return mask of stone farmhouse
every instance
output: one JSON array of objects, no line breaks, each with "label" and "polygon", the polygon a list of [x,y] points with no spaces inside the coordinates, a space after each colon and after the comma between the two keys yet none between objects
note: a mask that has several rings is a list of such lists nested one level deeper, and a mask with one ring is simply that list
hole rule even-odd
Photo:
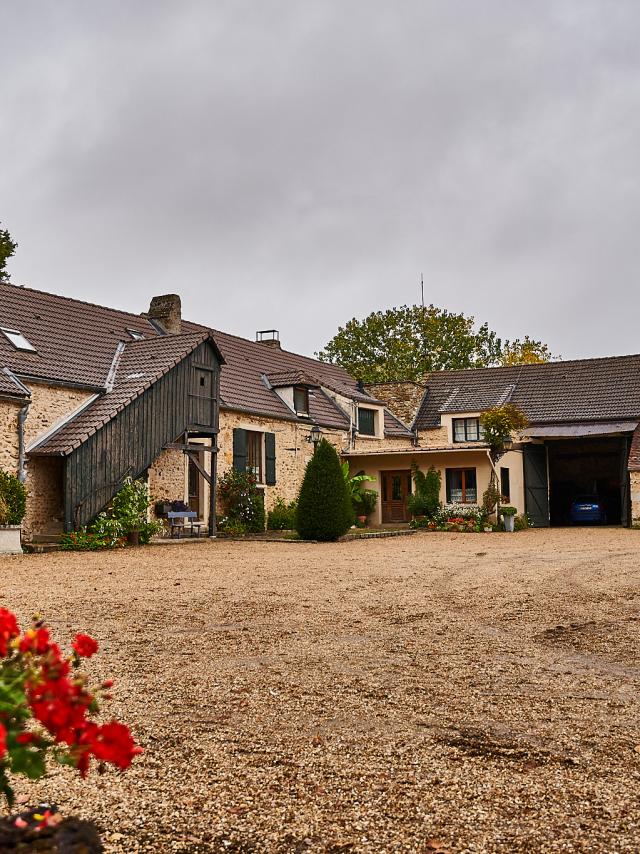
[{"label": "stone farmhouse", "polygon": [[147,477],[151,496],[157,500],[185,500],[213,530],[215,495],[209,485],[230,466],[254,472],[264,493],[267,510],[278,496],[288,501],[296,497],[307,462],[314,450],[310,438],[313,425],[342,452],[359,448],[412,448],[413,433],[379,400],[367,392],[341,368],[282,350],[277,332],[261,333],[256,343],[182,319],[178,295],[154,297],[147,313],[136,315],[10,284],[0,284],[0,467],[24,478],[30,494],[22,537],[48,539],[88,523],[109,502],[127,475]]},{"label": "stone farmhouse", "polygon": [[88,523],[111,499],[127,475],[146,478],[153,500],[184,500],[214,532],[216,497],[211,484],[230,467],[255,473],[269,510],[277,497],[294,500],[313,449],[312,436],[320,430],[356,472],[367,472],[380,498],[372,520],[376,525],[408,522],[412,463],[426,471],[432,464],[442,473],[442,503],[476,504],[489,484],[491,464],[478,421],[482,410],[511,401],[521,407],[531,423],[497,464],[502,494],[537,526],[566,525],[569,505],[576,495],[598,493],[607,505],[608,523],[626,525],[640,522],[640,355],[430,374],[423,383],[383,383],[364,387],[341,368],[281,349],[277,331],[260,332],[254,342],[183,319],[178,295],[154,296],[146,313],[134,314],[0,282],[0,468],[18,474],[30,489],[23,539],[50,539]]},{"label": "stone farmhouse", "polygon": [[479,423],[481,411],[509,402],[520,406],[530,423],[496,467],[503,496],[522,513],[526,512],[534,526],[566,525],[572,500],[580,495],[597,494],[605,504],[608,523],[626,526],[640,522],[640,355],[628,356],[433,373],[423,383],[386,383],[369,386],[367,390],[397,413],[414,430],[415,446],[410,450],[356,446],[344,452],[352,469],[361,470],[373,477],[381,496],[377,522],[397,522],[409,520],[406,498],[411,489],[411,465],[414,461],[425,471],[431,464],[442,473],[441,502],[460,504],[481,502],[493,471]]}]

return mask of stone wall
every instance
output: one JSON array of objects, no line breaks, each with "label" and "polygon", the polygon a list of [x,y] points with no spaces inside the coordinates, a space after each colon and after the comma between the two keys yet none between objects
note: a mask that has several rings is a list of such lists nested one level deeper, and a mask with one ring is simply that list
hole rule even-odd
[{"label": "stone wall", "polygon": [[419,430],[418,441],[419,445],[423,447],[431,447],[454,446],[449,439],[449,432],[447,426],[442,426],[420,431]]},{"label": "stone wall", "polygon": [[377,399],[382,401],[396,416],[408,426],[412,425],[425,392],[425,385],[412,381],[398,382],[374,383],[366,386],[367,392]]},{"label": "stone wall", "polygon": [[40,436],[52,427],[66,418],[93,395],[85,390],[48,385],[29,381],[27,385],[31,391],[31,404],[25,424],[25,438],[27,446],[31,444]]},{"label": "stone wall", "polygon": [[187,463],[187,458],[181,450],[169,449],[164,451],[158,456],[149,469],[148,476],[149,493],[153,502],[160,500],[185,500]]},{"label": "stone wall", "polygon": [[23,540],[30,541],[34,535],[45,536],[55,538],[63,531],[64,517],[63,494],[63,458],[50,458],[40,457],[31,459],[28,466],[26,486],[28,491],[27,512],[23,524]]},{"label": "stone wall", "polygon": [[634,527],[640,527],[640,471],[630,471],[631,491],[631,511],[632,523]]},{"label": "stone wall", "polygon": [[18,416],[22,403],[6,400],[0,400],[0,468],[12,474],[17,474],[19,458],[18,437]]}]

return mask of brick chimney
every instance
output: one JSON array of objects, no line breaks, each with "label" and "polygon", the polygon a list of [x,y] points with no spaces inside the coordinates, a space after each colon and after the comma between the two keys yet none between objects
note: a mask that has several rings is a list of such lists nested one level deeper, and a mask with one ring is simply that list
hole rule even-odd
[{"label": "brick chimney", "polygon": [[182,330],[181,319],[181,300],[179,295],[175,294],[162,295],[154,296],[151,301],[148,313],[146,315],[148,318],[159,322],[168,334],[180,334]]},{"label": "brick chimney", "polygon": [[275,349],[281,349],[280,337],[279,336],[279,331],[274,329],[262,330],[256,332],[256,342],[261,343]]}]

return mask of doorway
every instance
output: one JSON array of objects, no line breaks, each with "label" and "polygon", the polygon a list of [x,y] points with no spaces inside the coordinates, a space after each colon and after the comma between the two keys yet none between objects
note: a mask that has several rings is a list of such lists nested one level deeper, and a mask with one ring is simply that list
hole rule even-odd
[{"label": "doorway", "polygon": [[381,502],[382,516],[382,523],[390,523],[409,522],[410,516],[407,500],[412,491],[412,479],[410,470],[402,471],[387,471],[381,472],[382,498]]},{"label": "doorway", "polygon": [[[188,464],[188,501],[189,509],[197,513],[198,519],[202,519],[204,484],[204,480],[197,468],[193,460],[189,457]],[[200,452],[198,456],[200,464],[203,465],[203,456]]]}]

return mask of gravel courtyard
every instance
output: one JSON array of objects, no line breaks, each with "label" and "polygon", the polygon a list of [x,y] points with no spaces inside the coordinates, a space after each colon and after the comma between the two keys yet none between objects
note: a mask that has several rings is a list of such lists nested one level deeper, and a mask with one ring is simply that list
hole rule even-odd
[{"label": "gravel courtyard", "polygon": [[49,797],[65,811],[96,819],[110,852],[335,852],[640,852],[640,662],[640,531],[590,530],[531,531],[515,535],[430,534],[329,545],[216,542],[170,545],[103,554],[57,554],[0,559],[0,602],[26,621],[36,609],[45,615],[65,646],[74,631],[87,631],[98,639],[102,652],[89,663],[94,678],[115,678],[113,714],[130,724],[146,752],[126,775],[110,770],[83,783],[68,769],[56,769],[46,782],[17,786],[21,798]]}]

